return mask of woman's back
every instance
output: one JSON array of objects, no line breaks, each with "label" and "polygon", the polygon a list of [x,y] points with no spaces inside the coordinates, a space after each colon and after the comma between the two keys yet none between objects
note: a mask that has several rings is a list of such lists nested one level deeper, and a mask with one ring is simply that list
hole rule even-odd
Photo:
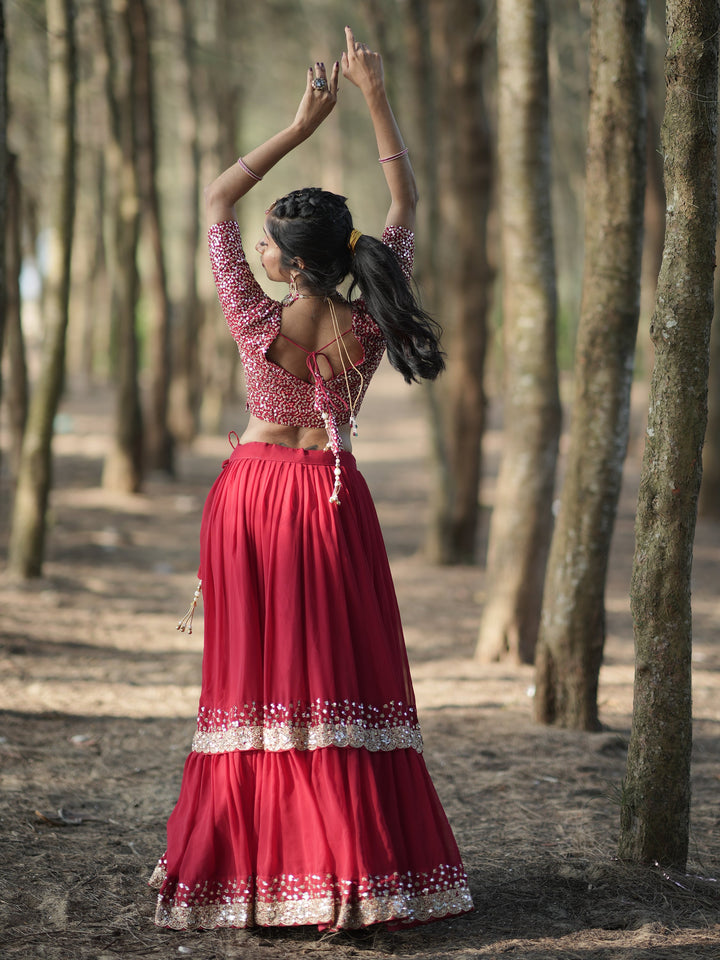
[{"label": "woman's back", "polygon": [[348,367],[363,362],[364,349],[352,332],[352,310],[350,305],[339,296],[331,304],[324,298],[308,298],[302,297],[283,307],[280,333],[267,350],[267,358],[300,379],[310,381],[312,377],[311,369],[308,365],[308,357],[316,357],[318,361],[317,369],[322,379],[329,380],[343,373]]}]

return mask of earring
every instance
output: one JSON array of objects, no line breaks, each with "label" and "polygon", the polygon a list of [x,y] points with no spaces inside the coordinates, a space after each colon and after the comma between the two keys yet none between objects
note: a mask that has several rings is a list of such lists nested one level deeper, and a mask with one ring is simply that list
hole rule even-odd
[{"label": "earring", "polygon": [[297,279],[298,275],[297,273],[291,274],[291,278],[289,284],[289,292],[293,299],[297,299],[299,295],[299,292],[297,284]]}]

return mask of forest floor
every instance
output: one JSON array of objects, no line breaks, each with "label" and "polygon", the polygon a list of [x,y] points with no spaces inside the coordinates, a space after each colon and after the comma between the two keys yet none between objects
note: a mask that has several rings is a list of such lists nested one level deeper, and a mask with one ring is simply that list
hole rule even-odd
[{"label": "forest floor", "polygon": [[[364,407],[356,454],[378,504],[403,615],[426,747],[426,760],[457,837],[470,878],[476,909],[471,915],[403,932],[319,933],[308,928],[178,933],[153,927],[153,895],[145,883],[164,847],[164,824],[177,796],[182,766],[193,733],[201,656],[202,616],[192,636],[174,630],[194,588],[199,520],[205,494],[229,448],[225,438],[202,438],[180,457],[179,480],[151,477],[142,496],[111,495],[100,487],[102,457],[109,441],[111,400],[104,392],[66,400],[59,418],[51,530],[43,579],[21,586],[2,574],[0,667],[0,956],[5,960],[115,960],[119,958],[308,958],[496,958],[587,960],[717,959],[720,955],[720,599],[720,528],[704,522],[698,525],[694,566],[694,698],[695,726],[691,855],[686,875],[625,865],[616,859],[620,786],[624,771],[632,705],[633,657],[628,591],[633,545],[633,518],[642,434],[642,403],[636,404],[631,448],[612,553],[607,594],[608,637],[599,690],[603,732],[588,734],[536,726],[531,719],[532,669],[504,664],[480,665],[472,657],[483,596],[483,566],[437,569],[419,557],[428,489],[427,439],[420,397],[383,369]],[[482,554],[502,438],[493,427],[486,437]],[[0,549],[7,539],[7,510],[3,510]],[[7,479],[0,494],[7,505]]]}]

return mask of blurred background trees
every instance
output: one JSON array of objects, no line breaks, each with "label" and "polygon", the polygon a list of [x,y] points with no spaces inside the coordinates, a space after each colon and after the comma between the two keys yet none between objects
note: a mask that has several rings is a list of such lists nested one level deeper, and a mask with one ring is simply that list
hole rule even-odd
[{"label": "blurred background trees", "polygon": [[690,0],[667,0],[666,95],[662,139],[668,205],[664,248],[651,331],[655,352],[635,529],[636,538],[630,594],[636,651],[633,717],[626,776],[622,788],[620,857],[685,869],[688,856],[691,783],[690,774],[692,736],[692,629],[691,570],[706,424],[717,222],[717,110],[720,4],[715,1],[700,9]]},{"label": "blurred background trees", "polygon": [[[0,214],[0,342],[2,346],[3,522],[10,530],[9,567],[23,578],[41,574],[51,476],[52,436],[62,390],[116,400],[103,483],[128,492],[140,490],[151,469],[174,475],[177,449],[203,433],[242,427],[224,414],[243,394],[236,349],[222,322],[205,252],[201,190],[223,167],[293,118],[309,62],[340,58],[345,23],[384,54],[389,92],[412,153],[421,191],[415,273],[425,304],[443,325],[448,373],[425,391],[434,479],[424,549],[434,563],[484,563],[483,441],[489,416],[502,431],[502,463],[493,506],[477,657],[532,662],[541,621],[537,718],[577,728],[598,726],[596,691],[604,637],[604,583],[628,430],[630,382],[648,384],[658,340],[649,336],[665,234],[663,168],[676,143],[659,141],[665,101],[666,3],[659,0],[268,0],[261,5],[242,0],[0,0]],[[347,195],[359,229],[380,235],[386,211],[386,190],[361,96],[342,84],[339,107],[315,137],[273,170],[243,204],[241,226],[251,252],[269,202],[296,185],[321,185]],[[710,407],[700,502],[703,515],[716,518],[720,509],[720,349],[716,322],[709,369]],[[559,424],[558,384],[570,446],[560,461],[563,485],[554,482]],[[694,529],[697,497],[683,501],[684,532]],[[704,383],[698,384],[694,429],[703,425]],[[717,103],[709,92],[701,107],[714,123]],[[558,514],[541,605],[553,511]],[[687,0],[666,0],[669,17]]]},{"label": "blurred background trees", "polygon": [[585,729],[598,729],[597,686],[605,639],[605,585],[608,560],[628,440],[636,336],[639,314],[646,155],[645,26],[646,0],[594,0],[592,11],[590,46],[590,84],[585,201],[585,260],[580,317],[576,339],[574,387],[566,468],[548,565],[536,662],[536,715],[540,720]]},{"label": "blurred background trees", "polygon": [[504,364],[503,401],[503,446],[489,537],[485,601],[480,625],[477,654],[483,660],[511,658],[528,664],[533,662],[538,629],[546,561],[552,528],[552,504],[561,421],[556,350],[557,304],[555,250],[551,208],[551,157],[548,61],[549,21],[546,0],[497,0],[499,217],[501,241],[502,335]]},{"label": "blurred background trees", "polygon": [[[175,445],[190,443],[199,430],[218,430],[225,405],[240,389],[236,351],[218,322],[217,302],[206,265],[200,189],[232,158],[292,117],[307,61],[339,57],[345,21],[384,51],[389,87],[418,169],[422,199],[417,257],[418,278],[425,301],[444,326],[449,375],[426,393],[433,439],[435,481],[425,546],[432,559],[445,563],[478,561],[482,445],[488,392],[499,377],[501,310],[494,292],[498,258],[495,176],[496,91],[495,4],[489,0],[394,0],[388,3],[271,0],[261,8],[241,1],[73,0],[72,14],[78,49],[76,205],[65,367],[68,388],[87,391],[110,384],[116,398],[116,415],[103,483],[125,490],[139,490],[148,469],[173,473]],[[37,385],[37,359],[47,324],[47,244],[52,203],[47,44],[49,7],[40,0],[7,5],[9,103],[8,144],[16,159],[17,208],[23,284],[21,342],[9,334],[5,345],[6,417],[16,434],[23,429],[23,366],[15,359],[26,354]],[[242,210],[250,242],[270,199],[296,183],[320,183],[347,195],[363,230],[380,233],[387,198],[361,99],[347,86],[341,92],[341,106],[318,136],[269,175]],[[582,187],[584,19],[574,3],[565,5],[553,27],[553,55],[563,61],[552,92],[574,124],[557,125],[565,169],[552,186],[559,209],[559,246],[570,254],[559,272],[562,357],[570,358],[579,271],[576,212]],[[8,291],[18,274],[18,263],[7,265]]]},{"label": "blurred background trees", "polygon": [[76,189],[77,46],[73,0],[47,0],[47,46],[47,155],[50,161],[42,171],[47,189],[48,216],[45,222],[47,259],[43,310],[44,334],[39,360],[39,371],[30,402],[21,443],[16,492],[8,552],[8,565],[13,572],[27,578],[41,574],[46,528],[46,515],[52,482],[51,450],[54,420],[64,384],[66,341],[69,313],[72,247],[74,232]]},{"label": "blurred background trees", "polygon": [[[0,222],[6,224],[8,216],[8,181],[9,163],[7,141],[7,40],[5,25],[4,3],[0,3],[0,162],[6,174],[0,178]],[[7,301],[6,278],[6,269],[0,269],[0,345],[3,341],[6,322],[6,312],[5,305]],[[6,259],[6,243],[8,231],[3,230],[0,235],[0,265],[4,264]],[[2,377],[0,371],[0,398],[2,394]]]},{"label": "blurred background trees", "polygon": [[[201,187],[232,159],[292,117],[308,61],[338,59],[345,21],[384,53],[389,88],[413,155],[421,190],[416,273],[424,300],[444,326],[448,374],[426,391],[434,478],[425,545],[428,556],[439,563],[483,563],[485,528],[481,529],[483,442],[488,406],[504,427],[503,464],[491,526],[487,593],[477,654],[532,661],[550,527],[558,411],[554,385],[556,361],[569,424],[580,409],[571,389],[587,254],[590,268],[604,272],[591,246],[606,247],[599,187],[622,208],[618,169],[609,163],[601,176],[585,168],[590,74],[591,0],[401,0],[349,2],[270,0],[262,6],[228,0],[72,0],[68,7],[77,49],[74,202],[63,226],[72,229],[67,324],[52,381],[74,391],[113,390],[117,408],[103,482],[123,490],[138,490],[149,470],[175,471],[175,449],[204,431],[227,428],[222,411],[243,392],[235,347],[223,328],[205,257]],[[1,113],[6,174],[0,194],[5,223],[3,411],[8,440],[5,473],[17,478],[30,394],[51,382],[38,366],[52,326],[51,246],[59,155],[53,140],[51,58],[53,5],[42,0],[3,5],[2,74],[7,66],[8,111]],[[250,248],[268,202],[297,183],[320,183],[347,195],[361,230],[380,233],[387,199],[361,97],[343,85],[338,109],[316,137],[272,172],[243,206],[243,227]],[[664,2],[649,0],[644,81],[648,116],[637,376],[648,378],[653,359],[648,330],[663,243],[664,205],[659,135],[663,106]],[[701,504],[710,516],[717,508],[718,423],[714,398],[704,458],[708,477]],[[632,341],[623,347],[626,393],[632,365]],[[530,381],[543,385],[544,399],[527,401]],[[597,344],[594,371],[613,351]],[[602,458],[582,449],[579,460],[597,467]],[[638,313],[629,288],[621,308]],[[609,133],[598,131],[598,150],[607,150]],[[596,323],[603,324],[607,306],[597,303]],[[606,557],[612,523],[598,553]],[[585,292],[584,314],[596,298]],[[616,445],[609,425],[602,439]]]}]

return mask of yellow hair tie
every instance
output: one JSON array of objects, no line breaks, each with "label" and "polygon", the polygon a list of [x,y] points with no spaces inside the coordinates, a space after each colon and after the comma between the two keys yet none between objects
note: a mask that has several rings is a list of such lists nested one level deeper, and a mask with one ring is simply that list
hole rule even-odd
[{"label": "yellow hair tie", "polygon": [[348,243],[349,249],[354,253],[356,244],[358,239],[363,235],[358,229],[352,229]]}]

